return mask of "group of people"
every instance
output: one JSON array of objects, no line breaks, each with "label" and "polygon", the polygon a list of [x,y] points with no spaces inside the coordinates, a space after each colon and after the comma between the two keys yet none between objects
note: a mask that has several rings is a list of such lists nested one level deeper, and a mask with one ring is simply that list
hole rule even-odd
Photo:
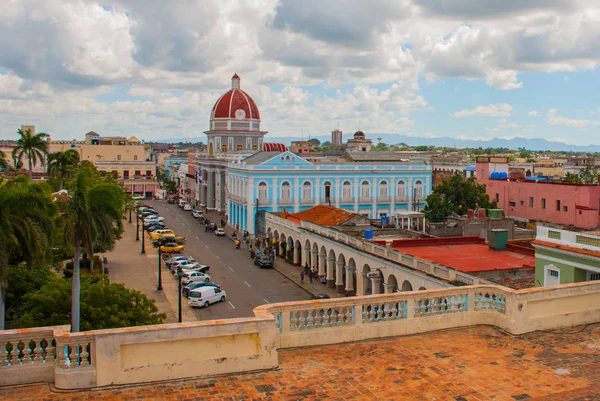
[{"label": "group of people", "polygon": [[313,283],[313,278],[317,279],[318,275],[314,268],[309,268],[308,264],[306,263],[303,269],[301,269],[300,276],[302,284],[304,281],[305,276],[307,276],[309,280],[310,283]]},{"label": "group of people", "polygon": [[261,239],[257,237],[254,242],[255,251],[247,235],[246,234],[245,239],[247,249],[250,250],[250,254],[252,258],[256,257],[260,257],[262,255],[266,255],[274,262],[277,255],[276,247],[269,245],[266,239],[261,240]]}]

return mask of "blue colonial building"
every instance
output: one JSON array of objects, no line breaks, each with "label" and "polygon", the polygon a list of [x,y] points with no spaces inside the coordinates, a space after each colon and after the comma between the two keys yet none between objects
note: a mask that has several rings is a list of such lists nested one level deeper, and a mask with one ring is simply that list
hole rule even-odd
[{"label": "blue colonial building", "polygon": [[425,206],[425,198],[431,193],[431,166],[421,161],[401,161],[395,154],[395,159],[378,161],[375,159],[390,159],[391,154],[374,155],[367,161],[354,160],[353,154],[312,162],[290,152],[259,152],[236,163],[228,163],[226,172],[227,206],[228,219],[231,225],[239,224],[240,229],[245,229],[252,233],[262,230],[264,212],[278,212],[284,209],[289,212],[296,212],[307,209],[319,204],[325,204],[358,213],[377,220],[386,215],[393,221],[397,212],[418,210]]},{"label": "blue colonial building", "polygon": [[370,152],[371,142],[362,131],[357,131],[347,146],[349,150],[336,156],[312,156],[302,157],[288,151],[283,144],[264,143],[263,139],[267,132],[262,130],[259,109],[250,95],[241,89],[240,78],[236,73],[231,80],[231,88],[217,100],[211,112],[209,128],[206,132],[208,148],[206,153],[196,153],[193,162],[198,173],[195,183],[188,183],[196,186],[196,203],[198,207],[224,214],[225,219],[232,227],[237,225],[253,234],[264,231],[265,212],[278,212],[284,209],[290,212],[297,212],[322,203],[365,215],[373,219],[389,216],[392,224],[397,213],[419,210],[425,205],[425,198],[430,194],[432,185],[432,167],[424,161],[403,160],[401,154],[392,152]]}]

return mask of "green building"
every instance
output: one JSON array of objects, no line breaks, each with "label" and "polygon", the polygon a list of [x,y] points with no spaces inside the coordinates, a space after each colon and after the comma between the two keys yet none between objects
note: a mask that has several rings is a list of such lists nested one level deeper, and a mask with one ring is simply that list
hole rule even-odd
[{"label": "green building", "polygon": [[600,236],[538,226],[536,239],[533,243],[536,250],[535,287],[539,287],[587,281],[600,280]]}]

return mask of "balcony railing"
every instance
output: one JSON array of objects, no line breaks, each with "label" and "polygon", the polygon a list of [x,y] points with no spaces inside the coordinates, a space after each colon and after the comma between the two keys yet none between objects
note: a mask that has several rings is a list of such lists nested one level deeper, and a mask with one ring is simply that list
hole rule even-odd
[{"label": "balcony railing", "polygon": [[340,200],[340,204],[346,205],[349,204],[354,204],[354,198],[350,197],[342,197]]},{"label": "balcony railing", "polygon": [[292,198],[281,198],[278,200],[278,204],[281,205],[292,205],[294,202]]},{"label": "balcony railing", "polygon": [[391,199],[390,196],[386,195],[380,195],[377,197],[377,201],[380,202],[390,202]]},{"label": "balcony railing", "polygon": [[309,205],[314,204],[314,198],[310,197],[312,198],[301,198],[300,200],[300,204],[303,205]]},{"label": "balcony railing", "polygon": [[320,199],[320,203],[323,204],[327,204],[331,203],[331,204],[335,203],[335,198],[332,196],[328,197],[321,197]]},{"label": "balcony railing", "polygon": [[370,196],[360,196],[359,201],[359,203],[372,203],[373,198]]}]

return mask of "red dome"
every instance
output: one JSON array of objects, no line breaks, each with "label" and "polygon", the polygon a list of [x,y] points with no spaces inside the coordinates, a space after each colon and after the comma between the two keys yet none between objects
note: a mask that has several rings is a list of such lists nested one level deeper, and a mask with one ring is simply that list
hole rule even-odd
[{"label": "red dome", "polygon": [[236,73],[232,78],[232,89],[227,92],[218,99],[213,108],[211,114],[211,119],[223,119],[246,120],[260,120],[260,116],[258,108],[255,102],[247,93],[240,89],[240,78]]},{"label": "red dome", "polygon": [[263,146],[263,151],[268,152],[274,152],[278,151],[280,152],[284,152],[288,151],[288,150],[287,146],[281,143],[264,143]]}]

